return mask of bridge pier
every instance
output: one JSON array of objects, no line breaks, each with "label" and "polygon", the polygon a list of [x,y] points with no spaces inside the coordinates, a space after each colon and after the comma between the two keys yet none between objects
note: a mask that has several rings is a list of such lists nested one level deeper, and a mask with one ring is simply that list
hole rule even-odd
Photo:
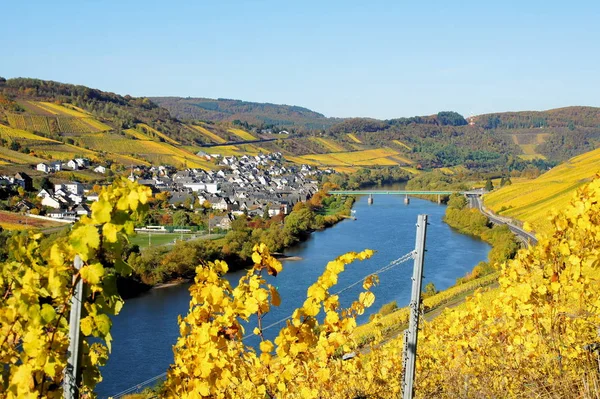
[{"label": "bridge pier", "polygon": [[406,193],[404,200],[404,204],[408,205],[409,203],[410,205],[410,200],[407,194]]},{"label": "bridge pier", "polygon": [[438,205],[442,203],[441,200],[441,194],[438,194],[437,197],[437,201]]},{"label": "bridge pier", "polygon": [[368,199],[368,203],[369,205],[373,204],[373,195],[371,194],[370,193]]}]

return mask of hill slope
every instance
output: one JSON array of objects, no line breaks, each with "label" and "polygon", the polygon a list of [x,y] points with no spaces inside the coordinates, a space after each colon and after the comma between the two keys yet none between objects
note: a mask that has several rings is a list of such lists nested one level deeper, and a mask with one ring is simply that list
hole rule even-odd
[{"label": "hill slope", "polygon": [[[435,115],[393,119],[384,121],[367,118],[334,119],[301,107],[258,103],[221,99],[162,97],[153,99],[124,96],[86,87],[41,80],[19,78],[0,81],[0,125],[49,139],[54,142],[41,143],[28,137],[18,137],[12,132],[2,145],[7,147],[17,142],[14,149],[43,158],[67,159],[77,153],[126,164],[157,162],[183,166],[209,167],[203,157],[195,156],[199,151],[226,155],[263,152],[282,152],[291,162],[307,162],[348,172],[364,167],[400,165],[423,169],[463,166],[469,169],[494,171],[499,173],[526,168],[526,163],[538,158],[548,158],[548,163],[536,161],[536,166],[545,166],[595,148],[600,139],[600,108],[572,107],[541,112],[520,112],[483,115],[470,119],[471,124],[456,112],[444,111]],[[273,134],[266,126],[280,126],[293,134]],[[195,120],[181,121],[159,104],[169,107],[175,116]],[[374,157],[372,151],[384,155]]]},{"label": "hill slope", "polygon": [[558,161],[565,160],[582,153],[596,148],[600,142],[600,108],[576,106],[543,111],[532,111],[497,113],[481,115],[472,118],[472,122],[477,126],[493,133],[511,140],[522,149],[526,158],[542,157]]},{"label": "hill slope", "polygon": [[273,125],[285,127],[298,127],[308,129],[322,129],[335,123],[340,120],[336,118],[328,118],[321,114],[299,106],[279,105],[268,103],[260,103],[237,100],[225,99],[166,97],[150,97],[152,101],[170,111],[172,115],[180,119],[189,120],[226,121],[232,122],[236,120],[243,121],[255,125]]},{"label": "hill slope", "polygon": [[600,148],[593,151],[577,156],[555,167],[532,181],[522,181],[489,193],[484,198],[485,205],[498,214],[515,218],[530,223],[537,232],[547,232],[551,226],[548,217],[549,209],[561,209],[567,205],[576,189],[592,180],[600,170]]}]

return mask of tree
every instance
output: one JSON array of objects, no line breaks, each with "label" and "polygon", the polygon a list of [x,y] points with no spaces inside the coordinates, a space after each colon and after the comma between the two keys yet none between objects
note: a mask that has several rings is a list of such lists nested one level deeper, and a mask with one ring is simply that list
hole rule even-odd
[{"label": "tree", "polygon": [[45,176],[41,179],[40,184],[40,188],[43,189],[48,190],[53,189],[54,185],[53,184],[48,177]]},{"label": "tree", "polygon": [[264,209],[262,217],[264,220],[268,220],[270,218],[269,211],[269,207],[267,204]]},{"label": "tree", "polygon": [[190,219],[189,215],[186,211],[182,210],[177,210],[173,215],[173,225],[178,226],[188,226],[190,223]]},{"label": "tree", "polygon": [[492,181],[488,178],[486,181],[485,186],[485,190],[488,191],[492,191],[494,188]]},{"label": "tree", "polygon": [[425,287],[424,291],[423,292],[423,298],[431,297],[432,296],[438,293],[438,291],[436,288],[434,283],[433,282],[429,282]]}]

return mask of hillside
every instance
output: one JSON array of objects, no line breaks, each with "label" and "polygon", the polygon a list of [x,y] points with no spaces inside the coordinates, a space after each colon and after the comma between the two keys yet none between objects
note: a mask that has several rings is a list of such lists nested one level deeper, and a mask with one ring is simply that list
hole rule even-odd
[{"label": "hillside", "polygon": [[540,158],[546,158],[559,161],[565,160],[582,153],[596,148],[600,142],[600,108],[576,106],[543,111],[533,111],[494,113],[476,116],[471,119],[474,125],[513,142],[521,148],[525,159]]},{"label": "hillside", "polygon": [[246,122],[253,125],[271,125],[290,128],[294,127],[302,129],[324,129],[340,120],[336,118],[328,118],[321,114],[299,106],[279,105],[268,103],[260,103],[228,99],[192,98],[170,97],[150,97],[151,100],[160,106],[166,108],[175,117],[184,120],[225,121],[232,122],[237,120]]},{"label": "hillside", "polygon": [[[163,97],[153,99],[124,96],[86,87],[43,80],[18,78],[8,80],[0,79],[0,130],[3,153],[0,162],[32,165],[41,160],[65,160],[79,156],[115,162],[124,165],[168,164],[178,167],[212,168],[214,164],[206,159],[207,154],[235,155],[254,154],[261,152],[280,152],[291,162],[304,163],[345,172],[355,171],[362,167],[400,166],[413,173],[425,169],[465,167],[477,171],[493,171],[498,174],[524,169],[529,165],[546,168],[562,160],[594,148],[600,133],[598,108],[575,107],[539,112],[502,113],[478,116],[468,121],[456,112],[446,111],[434,115],[382,120],[363,118],[334,119],[301,107],[220,99]],[[283,128],[288,133],[276,134]],[[6,150],[21,152],[19,156]]]},{"label": "hillside", "polygon": [[536,232],[548,232],[550,225],[548,217],[550,209],[562,209],[567,205],[576,189],[591,181],[600,170],[600,148],[575,157],[555,167],[533,180],[519,182],[491,192],[484,197],[484,204],[499,215],[512,217],[522,221],[530,223]]}]

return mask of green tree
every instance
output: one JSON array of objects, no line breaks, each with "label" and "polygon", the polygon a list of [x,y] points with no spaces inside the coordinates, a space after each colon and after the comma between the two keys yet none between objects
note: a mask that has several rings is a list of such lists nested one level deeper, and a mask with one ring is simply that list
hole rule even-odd
[{"label": "green tree", "polygon": [[178,210],[180,211],[176,211],[173,215],[173,224],[177,226],[188,226],[190,223],[190,218],[187,212],[183,210]]},{"label": "green tree", "polygon": [[492,191],[494,188],[492,181],[488,178],[486,181],[485,186],[485,190],[488,191]]},{"label": "green tree", "polygon": [[438,293],[438,291],[436,288],[434,283],[433,282],[429,282],[425,287],[422,297],[425,298],[430,297]]}]

